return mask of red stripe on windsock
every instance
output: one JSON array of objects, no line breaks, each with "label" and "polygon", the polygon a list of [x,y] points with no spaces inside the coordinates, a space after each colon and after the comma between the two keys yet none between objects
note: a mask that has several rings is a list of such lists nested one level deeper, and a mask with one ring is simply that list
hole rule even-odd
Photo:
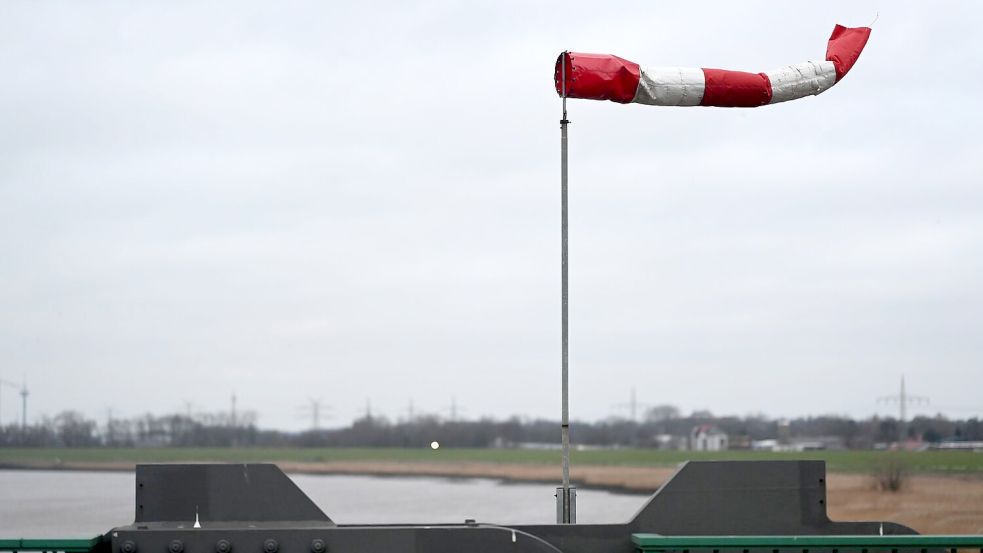
[{"label": "red stripe on windsock", "polygon": [[871,31],[870,27],[847,28],[840,25],[836,25],[829,39],[826,54],[826,60],[833,62],[836,72],[836,78],[837,82],[844,77],[856,62],[868,41]]},{"label": "red stripe on windsock", "polygon": [[767,76],[762,73],[754,73],[704,68],[705,90],[700,106],[727,107],[756,107],[767,104],[771,100],[772,94],[771,84]]},{"label": "red stripe on windsock", "polygon": [[562,95],[561,70],[561,62],[566,54],[566,92],[568,97],[573,98],[614,101],[620,103],[630,103],[634,99],[640,77],[639,65],[616,56],[604,54],[593,54],[569,52],[559,56],[556,63],[554,80],[557,93]]}]

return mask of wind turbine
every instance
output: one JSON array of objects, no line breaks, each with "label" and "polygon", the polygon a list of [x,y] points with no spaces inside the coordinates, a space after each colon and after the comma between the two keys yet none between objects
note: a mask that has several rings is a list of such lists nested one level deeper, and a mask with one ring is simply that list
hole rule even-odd
[{"label": "wind turbine", "polygon": [[26,386],[26,375],[23,380],[21,389],[20,393],[22,400],[22,416],[21,427],[22,435],[26,434],[27,401],[29,393]]}]

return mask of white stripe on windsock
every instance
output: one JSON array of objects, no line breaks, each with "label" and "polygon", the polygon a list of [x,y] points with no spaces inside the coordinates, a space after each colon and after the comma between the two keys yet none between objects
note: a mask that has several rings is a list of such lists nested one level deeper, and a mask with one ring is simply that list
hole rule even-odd
[{"label": "white stripe on windsock", "polygon": [[[669,67],[640,68],[640,77],[633,103],[661,106],[699,106],[705,91],[705,76],[703,70],[699,68]],[[770,104],[788,101],[818,94],[832,87],[836,81],[835,65],[829,61],[800,63],[765,72],[770,82],[772,92]]]},{"label": "white stripe on windsock", "polygon": [[705,77],[702,69],[696,68],[670,67],[655,67],[646,69],[641,68],[639,81],[635,96],[632,102],[650,105],[663,106],[697,106],[701,103],[705,89]]},{"label": "white stripe on windsock", "polygon": [[802,98],[809,95],[817,95],[833,86],[836,81],[836,74],[834,62],[829,61],[809,62],[791,65],[778,69],[765,72],[770,81],[772,91],[771,104]]}]

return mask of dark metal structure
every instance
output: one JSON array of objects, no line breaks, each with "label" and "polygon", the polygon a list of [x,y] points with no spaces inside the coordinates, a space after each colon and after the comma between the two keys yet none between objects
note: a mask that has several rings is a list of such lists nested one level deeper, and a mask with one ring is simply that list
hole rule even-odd
[{"label": "dark metal structure", "polygon": [[133,524],[112,529],[104,536],[90,540],[0,540],[0,551],[55,551],[97,553],[600,553],[713,552],[741,549],[743,553],[834,553],[875,550],[936,551],[953,548],[983,548],[982,536],[920,536],[911,528],[890,522],[833,522],[827,517],[825,467],[822,461],[723,461],[686,463],[646,503],[632,519],[622,524],[568,524],[504,526],[467,521],[458,524],[340,525],[333,522],[274,464],[243,464],[139,465],[136,471],[135,515]]},{"label": "dark metal structure", "polygon": [[22,552],[109,553],[725,553],[868,553],[880,551],[921,553],[964,550],[983,550],[983,536],[922,536],[905,526],[889,522],[833,522],[826,515],[825,466],[822,461],[724,461],[686,463],[655,493],[630,521],[622,524],[570,524],[501,526],[468,520],[460,524],[336,525],[274,464],[141,465],[137,467],[134,522],[92,539],[0,540],[0,551]]}]

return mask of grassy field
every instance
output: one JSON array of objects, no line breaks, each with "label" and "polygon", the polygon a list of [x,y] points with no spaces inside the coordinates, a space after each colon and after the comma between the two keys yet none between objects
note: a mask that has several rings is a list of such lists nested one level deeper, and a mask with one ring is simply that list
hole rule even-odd
[{"label": "grassy field", "polygon": [[[464,449],[442,448],[436,451],[425,448],[139,448],[39,449],[0,448],[0,464],[7,465],[75,463],[218,462],[284,462],[317,463],[337,461],[389,461],[413,463],[444,463],[467,462],[538,464],[557,464],[560,460],[559,452],[554,450],[494,449]],[[779,460],[808,459],[825,460],[831,472],[870,472],[888,458],[900,460],[911,472],[932,473],[983,473],[983,453],[961,452],[934,452],[828,451],[789,453],[739,451],[715,452],[688,452],[625,448],[619,449],[576,451],[572,452],[572,463],[584,465],[669,466],[688,460]]]}]

